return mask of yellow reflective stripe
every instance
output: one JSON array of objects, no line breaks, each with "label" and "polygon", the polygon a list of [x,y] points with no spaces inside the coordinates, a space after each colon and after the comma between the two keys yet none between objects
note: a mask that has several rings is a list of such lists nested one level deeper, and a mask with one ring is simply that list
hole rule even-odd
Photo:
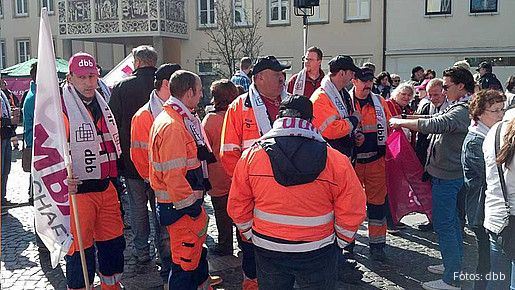
[{"label": "yellow reflective stripe", "polygon": [[248,229],[252,227],[253,222],[252,218],[250,221],[242,223],[235,223],[235,224],[240,231],[243,231]]},{"label": "yellow reflective stripe", "polygon": [[121,281],[122,273],[118,273],[111,276],[107,276],[99,275],[101,282],[102,282],[107,285],[115,285],[119,282]]},{"label": "yellow reflective stripe", "polygon": [[155,170],[161,172],[183,167],[190,167],[194,166],[198,163],[199,163],[198,159],[194,158],[190,159],[187,159],[184,157],[180,158],[170,160],[163,162],[156,162],[152,161],[152,165]]},{"label": "yellow reflective stripe", "polygon": [[322,132],[333,122],[338,119],[338,116],[334,115],[333,115],[329,117],[320,125],[319,130],[321,132]]},{"label": "yellow reflective stripe", "polygon": [[356,155],[357,159],[365,159],[370,158],[378,154],[377,152],[369,152],[365,153],[359,153]]},{"label": "yellow reflective stripe", "polygon": [[345,248],[349,243],[344,240],[337,237],[337,242],[339,247],[341,248]]},{"label": "yellow reflective stripe", "polygon": [[336,224],[335,223],[334,227],[337,232],[345,237],[350,238],[348,239],[353,239],[356,233],[357,232],[353,231],[347,230]]},{"label": "yellow reflective stripe", "polygon": [[190,206],[198,200],[203,198],[203,191],[199,190],[197,190],[195,191],[187,197],[179,201],[173,203],[175,209],[179,210],[187,207]]},{"label": "yellow reflective stripe", "polygon": [[131,148],[135,148],[148,149],[148,144],[147,142],[137,141],[132,141],[131,144]]},{"label": "yellow reflective stripe", "polygon": [[376,237],[369,236],[369,243],[373,244],[386,243],[386,236],[382,236]]},{"label": "yellow reflective stripe", "polygon": [[381,220],[373,219],[369,219],[368,221],[368,225],[371,226],[384,226],[388,223],[386,223],[386,218],[385,218]]},{"label": "yellow reflective stripe", "polygon": [[233,144],[223,144],[221,150],[223,152],[240,151],[241,151],[241,147],[239,145]]},{"label": "yellow reflective stripe", "polygon": [[309,242],[296,244],[286,244],[274,242],[257,236],[253,236],[252,239],[253,244],[259,247],[274,251],[283,252],[305,252],[320,249],[326,246],[333,244],[335,239],[335,235],[331,233],[331,235],[325,238],[318,241]]},{"label": "yellow reflective stripe", "polygon": [[243,149],[249,148],[250,147],[260,139],[251,139],[249,140],[244,140],[243,143]]},{"label": "yellow reflective stripe", "polygon": [[377,125],[364,125],[363,124],[362,129],[364,133],[372,132],[376,132],[377,130]]},{"label": "yellow reflective stripe", "polygon": [[271,222],[280,224],[298,226],[318,226],[327,224],[334,221],[334,212],[332,211],[324,215],[311,217],[294,216],[275,214],[267,213],[260,210],[254,207],[254,216],[260,219]]},{"label": "yellow reflective stripe", "polygon": [[250,229],[244,232],[240,231],[243,236],[248,240],[251,240],[253,237],[252,229]]},{"label": "yellow reflective stripe", "polygon": [[164,191],[155,191],[155,195],[157,199],[162,200],[170,200],[170,196],[169,196],[168,192]]}]

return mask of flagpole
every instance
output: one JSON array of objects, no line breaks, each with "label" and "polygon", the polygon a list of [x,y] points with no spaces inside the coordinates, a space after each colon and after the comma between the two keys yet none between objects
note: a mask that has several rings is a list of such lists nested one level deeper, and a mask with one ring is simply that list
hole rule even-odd
[{"label": "flagpole", "polygon": [[[84,281],[85,281],[85,286],[86,290],[90,290],[90,286],[88,273],[85,254],[84,249],[82,238],[81,230],[78,211],[77,207],[76,194],[69,194],[70,200],[71,200],[74,217],[76,231],[77,237],[76,237],[78,242],[82,268]],[[72,178],[73,176],[72,174],[71,163],[67,163],[67,170],[68,178]],[[68,156],[68,160],[70,160],[69,158]]]},{"label": "flagpole", "polygon": [[[39,100],[43,95],[40,93],[46,88],[39,86],[40,78],[40,69],[45,67],[51,70],[51,77],[56,79],[46,79],[44,83],[51,86],[50,93],[56,93],[54,97],[58,96],[58,92],[57,74],[55,70],[55,52],[51,38],[51,30],[46,7],[41,9],[41,16],[38,51],[38,62],[39,62],[36,82],[38,85],[38,90]],[[71,195],[68,189],[68,196],[71,201],[75,224],[76,232],[76,238],[78,243],[85,286],[85,290],[91,290],[90,286],[86,261],[83,244],[76,198],[75,193]],[[57,126],[58,131],[57,136],[63,138],[61,143],[63,147],[62,150],[68,178],[73,178],[71,160],[68,145],[67,135],[63,126]],[[57,112],[61,110],[62,102],[60,97],[57,105],[55,102],[51,104],[56,106],[55,111]]]}]

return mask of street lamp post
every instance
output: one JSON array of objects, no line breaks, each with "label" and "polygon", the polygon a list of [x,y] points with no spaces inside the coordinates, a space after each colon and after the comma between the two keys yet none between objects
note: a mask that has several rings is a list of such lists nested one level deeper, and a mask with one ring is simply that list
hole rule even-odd
[{"label": "street lamp post", "polygon": [[294,9],[295,16],[298,16],[303,17],[303,53],[305,53],[307,49],[308,27],[308,17],[313,16],[314,14],[314,7],[319,6],[319,0],[296,0],[294,1],[294,5],[295,11]]}]

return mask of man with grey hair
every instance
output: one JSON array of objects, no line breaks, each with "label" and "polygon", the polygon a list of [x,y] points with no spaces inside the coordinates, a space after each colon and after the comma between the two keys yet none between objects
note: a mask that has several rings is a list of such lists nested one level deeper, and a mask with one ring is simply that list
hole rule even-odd
[{"label": "man with grey hair", "polygon": [[247,57],[243,57],[240,61],[240,70],[239,70],[232,76],[231,81],[232,82],[236,85],[241,85],[244,89],[246,93],[249,89],[251,82],[251,80],[249,76],[252,66],[252,62],[251,58]]},{"label": "man with grey hair", "polygon": [[141,177],[135,167],[130,157],[130,137],[132,118],[137,111],[147,102],[154,87],[154,76],[156,71],[157,53],[152,46],[142,45],[133,49],[132,52],[134,59],[134,71],[131,76],[124,79],[114,86],[109,104],[117,124],[122,152],[119,158],[119,175],[125,177],[129,197],[130,217],[131,225],[134,235],[135,253],[132,254],[137,258],[137,263],[143,273],[147,265],[151,267],[151,257],[149,241],[150,228],[147,207],[147,203],[152,200],[151,204],[154,204],[154,198],[150,184]]}]

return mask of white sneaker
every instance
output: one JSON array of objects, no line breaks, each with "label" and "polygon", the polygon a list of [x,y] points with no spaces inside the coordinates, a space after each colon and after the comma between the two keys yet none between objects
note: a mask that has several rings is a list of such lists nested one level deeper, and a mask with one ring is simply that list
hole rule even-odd
[{"label": "white sneaker", "polygon": [[431,265],[427,267],[427,270],[432,273],[441,275],[443,274],[445,269],[443,264],[439,264],[437,265]]},{"label": "white sneaker", "polygon": [[427,290],[460,290],[461,288],[462,287],[457,287],[450,285],[446,283],[441,279],[433,281],[422,283],[422,287]]}]

